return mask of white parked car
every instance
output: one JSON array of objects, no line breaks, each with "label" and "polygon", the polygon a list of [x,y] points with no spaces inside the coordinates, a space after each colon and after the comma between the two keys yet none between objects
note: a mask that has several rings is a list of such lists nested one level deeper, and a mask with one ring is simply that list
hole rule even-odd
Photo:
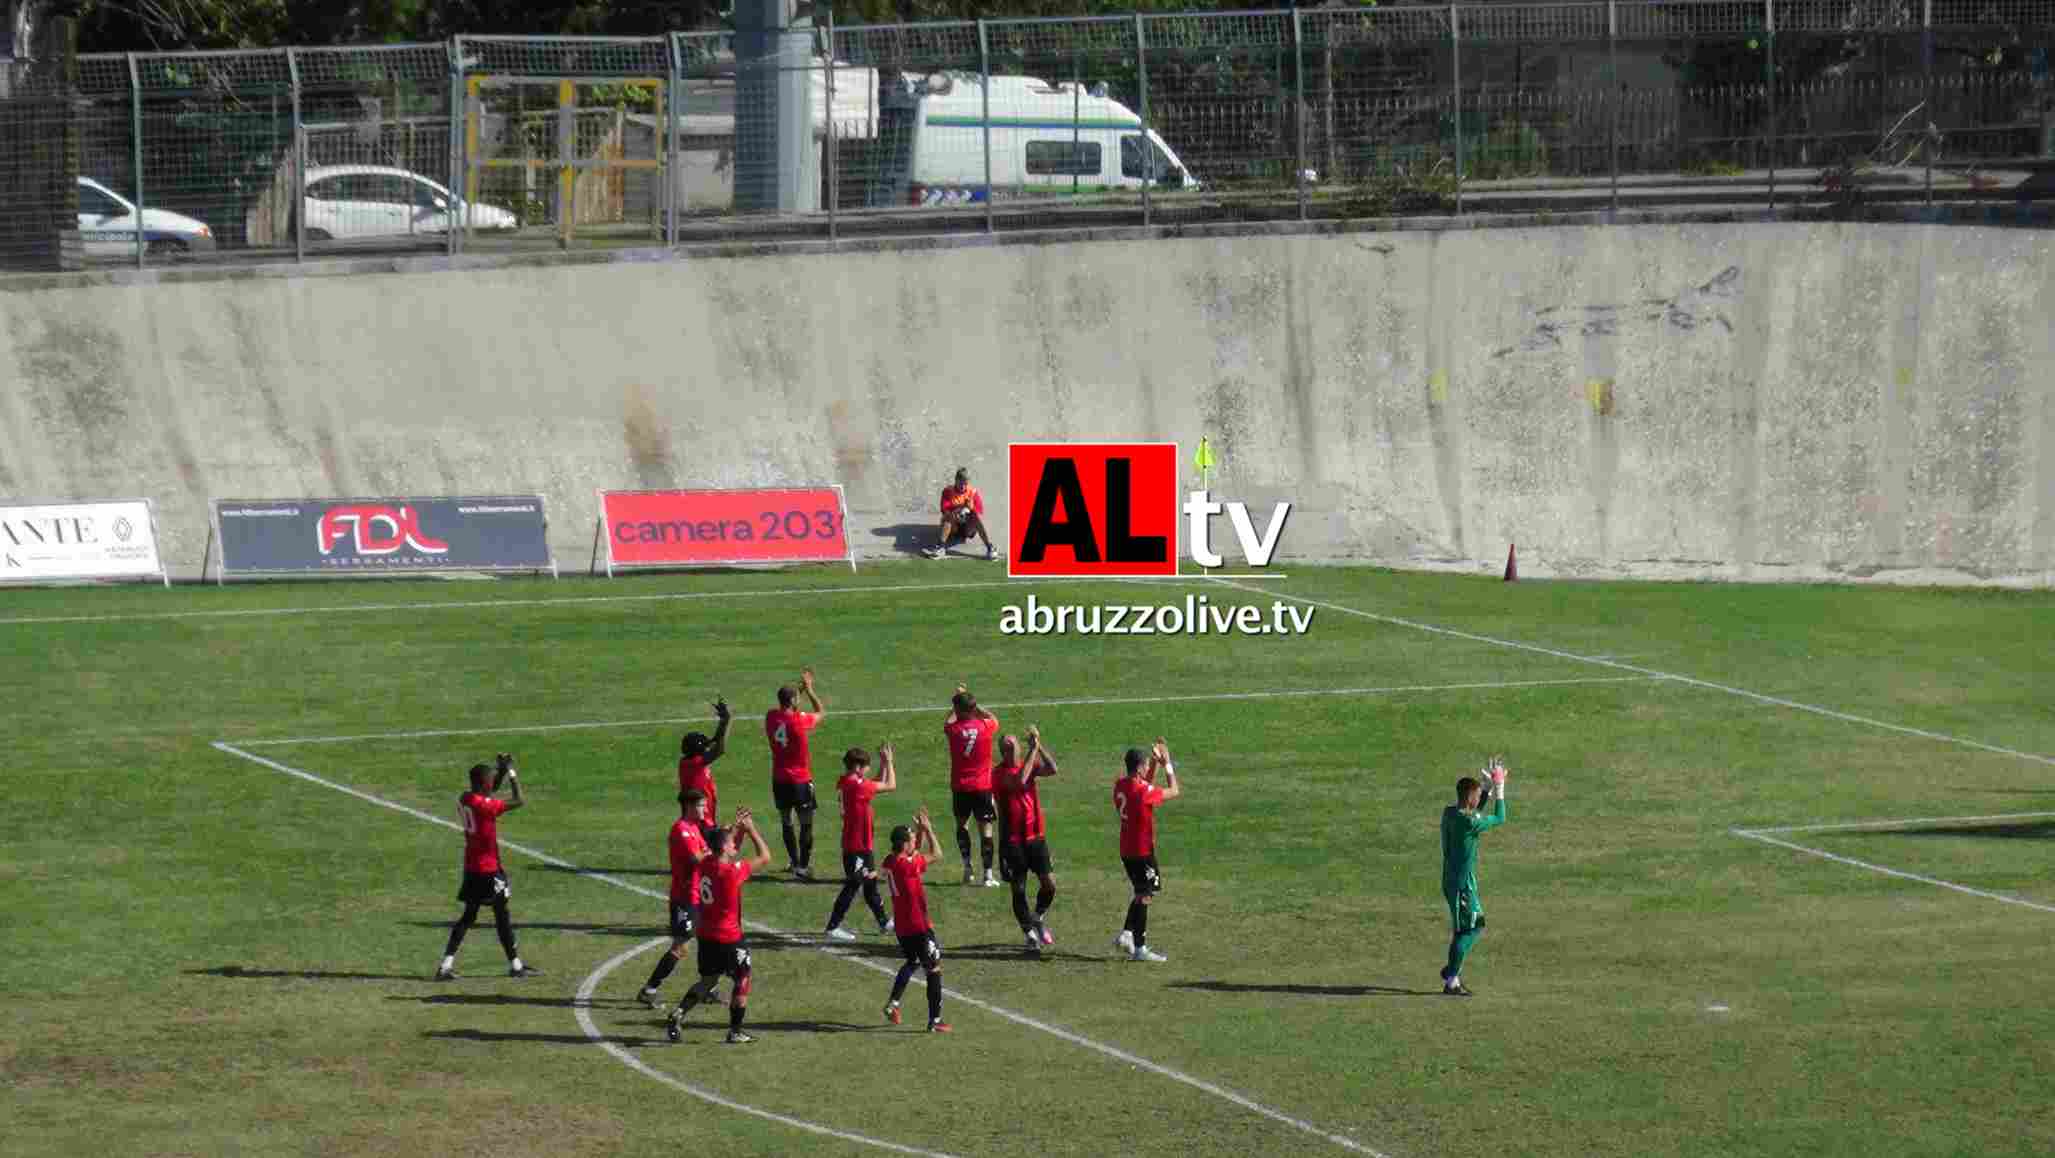
[{"label": "white parked car", "polygon": [[447,233],[453,219],[467,223],[473,230],[507,230],[516,228],[518,222],[511,212],[491,205],[465,205],[444,186],[418,174],[395,167],[363,165],[309,167],[305,177],[304,222],[306,239],[315,241]]},{"label": "white parked car", "polygon": [[[79,201],[78,224],[86,254],[91,257],[114,257],[134,254],[139,219],[135,204],[94,180],[82,176],[77,179]],[[206,223],[166,210],[144,209],[139,216],[147,253],[163,256],[214,250],[215,241]]]}]

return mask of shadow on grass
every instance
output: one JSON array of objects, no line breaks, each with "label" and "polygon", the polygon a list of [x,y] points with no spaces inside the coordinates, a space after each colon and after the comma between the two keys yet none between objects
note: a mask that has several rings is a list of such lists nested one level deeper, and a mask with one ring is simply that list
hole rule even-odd
[{"label": "shadow on grass", "polygon": [[[532,930],[581,932],[624,937],[652,937],[668,935],[668,927],[599,923],[553,922],[528,922],[515,917],[513,924],[517,932]],[[397,923],[405,926],[446,931],[452,926],[452,921],[405,920]],[[478,927],[474,927],[472,935],[479,935],[481,931],[489,938],[492,932],[489,921],[482,921]]]},{"label": "shadow on grass", "polygon": [[[943,945],[943,960],[1011,961],[1026,964],[1080,964],[1103,965],[1113,963],[1113,958],[1045,949],[1039,954],[1028,953],[1016,941],[962,946]],[[835,956],[864,959],[893,963],[904,962],[904,952],[893,942],[866,945],[854,943],[827,942],[827,947],[836,950]],[[816,947],[815,943],[790,947]]]},{"label": "shadow on grass", "polygon": [[244,979],[275,980],[289,979],[302,980],[371,980],[394,981],[425,981],[429,979],[428,974],[401,974],[345,971],[257,969],[234,965],[225,965],[206,969],[189,969],[182,972],[191,975]]},{"label": "shadow on grass", "polygon": [[1423,989],[1419,990],[1371,985],[1248,984],[1209,980],[1192,982],[1172,982],[1166,987],[1220,993],[1251,993],[1287,995],[1348,997],[1357,996],[1441,996],[1440,989]]},{"label": "shadow on grass", "polygon": [[387,1000],[413,1002],[429,1005],[462,1006],[520,1006],[562,1008],[590,1007],[595,1009],[640,1007],[638,1003],[628,999],[614,999],[596,998],[588,1002],[580,1002],[574,997],[529,996],[497,993],[484,993],[472,994],[439,992],[425,995],[400,994],[387,996]]},{"label": "shadow on grass", "polygon": [[[561,1033],[500,1032],[466,1028],[462,1029],[423,1031],[423,1038],[488,1043],[532,1043],[588,1046],[596,1044],[596,1040],[581,1034]],[[659,1045],[665,1041],[661,1034],[650,1038],[616,1035],[605,1035],[598,1040],[625,1046]]]},{"label": "shadow on grass", "polygon": [[1861,833],[1862,836],[1893,837],[1973,837],[1999,839],[2055,839],[2055,818],[2041,820],[1999,824],[1960,824],[1901,829],[1882,829]]}]

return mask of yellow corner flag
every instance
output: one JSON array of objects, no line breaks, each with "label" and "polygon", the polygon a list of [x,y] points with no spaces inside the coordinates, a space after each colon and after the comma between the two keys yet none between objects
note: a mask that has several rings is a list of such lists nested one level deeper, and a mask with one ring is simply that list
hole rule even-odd
[{"label": "yellow corner flag", "polygon": [[1215,456],[1210,446],[1210,440],[1203,435],[1194,458],[1194,463],[1201,475],[1201,489],[1210,489],[1209,475],[1216,462]]}]

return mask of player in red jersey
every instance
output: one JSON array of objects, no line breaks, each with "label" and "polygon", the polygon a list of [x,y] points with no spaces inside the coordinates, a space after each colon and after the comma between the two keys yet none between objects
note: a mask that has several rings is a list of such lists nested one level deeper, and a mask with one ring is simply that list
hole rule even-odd
[{"label": "player in red jersey", "polygon": [[717,729],[711,738],[698,731],[686,733],[681,740],[681,757],[678,764],[679,792],[697,791],[703,794],[705,802],[704,828],[718,824],[718,793],[711,765],[725,754],[725,742],[731,722],[731,713],[725,700],[717,697],[712,706],[717,718]]},{"label": "player in red jersey", "polygon": [[[765,729],[772,753],[772,786],[774,801],[780,815],[784,845],[793,877],[810,880],[813,820],[817,804],[812,783],[808,735],[825,715],[824,705],[816,691],[812,669],[802,671],[800,691],[788,685],[778,689],[778,706],[766,714]],[[795,708],[802,690],[813,710],[803,713]],[[794,815],[798,816],[798,831],[795,836]]]},{"label": "player in red jersey", "polygon": [[967,468],[959,468],[955,473],[952,485],[942,491],[940,502],[940,524],[937,545],[922,552],[931,559],[942,559],[954,543],[966,541],[974,534],[984,543],[986,560],[993,561],[999,557],[982,520],[984,506],[981,492],[970,484]]},{"label": "player in red jersey", "polygon": [[705,795],[696,788],[679,792],[680,819],[671,826],[666,841],[671,874],[668,907],[672,947],[659,961],[638,997],[652,1009],[661,1008],[660,988],[684,955],[686,946],[698,926],[703,904],[701,863],[711,851],[705,833],[713,827],[708,822]]},{"label": "player in red jersey", "polygon": [[877,886],[878,871],[874,850],[874,800],[878,795],[895,791],[897,786],[893,746],[881,744],[878,754],[882,770],[878,779],[867,778],[870,755],[860,748],[850,748],[843,758],[845,771],[836,786],[842,805],[842,845],[845,880],[832,909],[825,936],[840,941],[853,941],[857,937],[841,924],[860,889],[883,935],[894,929],[884,910]]},{"label": "player in red jersey", "polygon": [[884,1016],[892,1025],[901,1023],[900,1001],[916,967],[926,974],[930,1032],[945,1033],[952,1029],[942,1018],[941,950],[927,911],[923,875],[941,849],[927,811],[924,807],[916,812],[914,828],[896,827],[891,834],[893,852],[883,863],[893,899],[894,919],[900,945],[906,960],[896,974]]},{"label": "player in red jersey", "polygon": [[[469,770],[470,790],[460,795],[458,813],[465,839],[463,878],[457,899],[466,906],[451,928],[444,955],[433,978],[438,981],[455,980],[455,959],[464,938],[476,921],[481,904],[493,908],[498,936],[509,963],[510,975],[517,978],[539,976],[541,971],[524,963],[518,954],[508,904],[512,892],[498,853],[497,818],[526,805],[511,755],[497,755],[497,770],[478,763]],[[511,798],[503,801],[496,796],[504,782],[510,789]]]},{"label": "player in red jersey", "polygon": [[[712,999],[722,975],[734,980],[729,1009],[729,1031],[725,1040],[730,1044],[746,1044],[756,1040],[742,1029],[752,983],[751,956],[744,943],[741,910],[741,889],[750,876],[771,864],[771,853],[748,809],[739,809],[732,829],[716,829],[707,854],[699,863],[704,898],[698,948],[699,980],[689,988],[667,1020],[667,1035],[670,1041],[679,1041],[683,1019],[696,1005]],[[739,853],[739,841],[746,836],[753,846],[753,855],[745,861]]]},{"label": "player in red jersey", "polygon": [[[1011,890],[1013,911],[1030,952],[1039,953],[1044,946],[1053,944],[1053,934],[1045,918],[1057,894],[1046,838],[1046,827],[1036,781],[1059,774],[1053,755],[1043,746],[1038,728],[1028,728],[1029,747],[1023,758],[1018,738],[1008,735],[1001,742],[1002,762],[993,774],[1000,815],[1000,856],[1002,873]],[[1032,918],[1027,905],[1025,881],[1031,872],[1038,879],[1039,887]]]},{"label": "player in red jersey", "polygon": [[[1159,963],[1168,959],[1147,947],[1146,937],[1149,909],[1154,895],[1161,890],[1162,881],[1155,854],[1154,813],[1157,806],[1182,794],[1165,741],[1159,737],[1148,754],[1131,747],[1125,754],[1126,774],[1114,783],[1113,802],[1121,823],[1120,855],[1134,891],[1123,928],[1113,944],[1135,961]],[[1166,777],[1166,787],[1158,788],[1153,782],[1159,766]]]},{"label": "player in red jersey", "polygon": [[958,684],[943,729],[949,752],[951,775],[952,809],[956,825],[956,841],[963,863],[963,883],[967,888],[980,883],[971,862],[971,847],[967,822],[973,815],[978,819],[984,887],[998,887],[1000,883],[993,874],[995,805],[992,793],[992,766],[993,744],[1000,727],[995,715],[979,707],[964,684]]}]

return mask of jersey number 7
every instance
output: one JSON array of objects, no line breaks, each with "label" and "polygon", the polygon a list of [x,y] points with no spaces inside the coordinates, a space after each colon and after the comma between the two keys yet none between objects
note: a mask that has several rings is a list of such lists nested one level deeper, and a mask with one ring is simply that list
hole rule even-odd
[{"label": "jersey number 7", "polygon": [[980,734],[978,730],[972,729],[963,734],[963,755],[970,758],[974,753],[975,746]]}]

